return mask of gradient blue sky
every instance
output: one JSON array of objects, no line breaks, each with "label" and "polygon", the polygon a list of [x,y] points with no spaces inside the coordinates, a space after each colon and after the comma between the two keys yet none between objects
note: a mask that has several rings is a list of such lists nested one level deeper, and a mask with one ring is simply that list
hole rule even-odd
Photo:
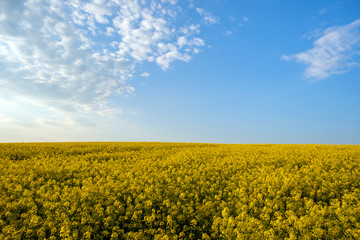
[{"label": "gradient blue sky", "polygon": [[51,141],[159,141],[237,143],[308,143],[331,144],[360,144],[360,1],[354,0],[331,1],[327,0],[288,1],[284,0],[150,0],[146,1],[136,0],[26,0],[0,0],[0,142]]}]

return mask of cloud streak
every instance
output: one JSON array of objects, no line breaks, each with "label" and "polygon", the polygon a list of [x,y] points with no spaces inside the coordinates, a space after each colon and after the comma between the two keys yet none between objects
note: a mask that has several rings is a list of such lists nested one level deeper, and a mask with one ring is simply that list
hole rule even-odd
[{"label": "cloud streak", "polygon": [[197,13],[201,16],[202,16],[204,21],[205,21],[206,24],[213,24],[218,23],[219,19],[219,18],[213,15],[209,12],[202,8],[196,8]]},{"label": "cloud streak", "polygon": [[[14,0],[0,2],[0,75],[0,88],[14,95],[58,111],[69,112],[93,112],[103,115],[117,114],[119,110],[107,108],[107,99],[114,94],[129,94],[135,90],[128,81],[136,70],[137,65],[144,62],[153,62],[165,70],[175,61],[190,61],[194,52],[198,52],[198,48],[205,45],[199,35],[199,26],[195,24],[185,25],[179,25],[176,20],[182,12],[175,0],[142,1],[132,0],[95,0],[85,1],[75,0],[29,1]],[[179,46],[178,39],[182,37],[187,38]]]},{"label": "cloud streak", "polygon": [[348,71],[354,66],[359,66],[359,63],[354,60],[355,57],[360,55],[360,19],[359,19],[349,24],[342,26],[332,27],[325,30],[322,36],[313,43],[314,47],[306,51],[289,56],[284,54],[281,58],[285,60],[293,60],[302,64],[307,65],[305,72],[305,76],[308,78],[321,79],[325,78],[331,75],[344,73]]},{"label": "cloud streak", "polygon": [[8,117],[2,114],[0,114],[0,123],[6,125],[14,125],[12,124],[18,125],[24,127],[33,127],[33,125],[23,122],[22,122],[10,117]]}]

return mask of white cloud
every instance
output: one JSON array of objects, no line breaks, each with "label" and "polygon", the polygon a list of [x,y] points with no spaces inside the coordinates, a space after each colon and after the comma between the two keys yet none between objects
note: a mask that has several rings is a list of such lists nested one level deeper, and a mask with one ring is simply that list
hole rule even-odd
[{"label": "white cloud", "polygon": [[283,60],[294,60],[300,63],[307,65],[305,72],[305,76],[309,78],[322,79],[334,74],[341,74],[350,70],[354,66],[360,66],[353,58],[360,55],[360,19],[347,25],[328,28],[324,32],[324,34],[313,43],[314,47],[304,52],[288,56],[288,55],[281,56]]},{"label": "white cloud", "polygon": [[26,122],[17,120],[17,119],[6,116],[4,114],[0,114],[0,123],[4,126],[8,126],[13,125],[25,127],[32,127],[32,125]]},{"label": "white cloud", "polygon": [[205,23],[210,24],[214,24],[218,22],[219,20],[219,18],[215,16],[214,16],[209,12],[204,9],[200,8],[196,8],[196,10],[200,16],[202,16],[205,22]]},{"label": "white cloud", "polygon": [[193,53],[195,54],[197,54],[201,51],[199,49],[195,48],[193,48]]},{"label": "white cloud", "polygon": [[188,42],[187,38],[184,36],[182,36],[178,38],[177,43],[179,47],[181,47],[187,44]]},{"label": "white cloud", "polygon": [[199,47],[200,46],[204,46],[205,44],[204,40],[200,38],[195,38],[193,39],[189,42],[190,47],[191,46],[194,45]]},{"label": "white cloud", "polygon": [[56,120],[49,119],[43,118],[37,118],[36,121],[37,124],[40,125],[48,125],[56,127],[63,127],[62,122],[60,122]]},{"label": "white cloud", "polygon": [[[184,25],[178,25],[177,13],[181,11],[176,0],[155,0],[151,1],[131,0],[91,0],[87,1],[73,0],[43,0],[31,1],[13,0],[11,1],[0,1],[0,70],[0,88],[15,96],[20,96],[27,101],[61,112],[90,112],[110,116],[121,113],[120,109],[112,109],[107,106],[107,99],[115,94],[131,94],[135,89],[128,83],[136,68],[137,64],[143,62],[155,62],[165,71],[175,60],[188,62],[192,57],[185,49],[192,46],[200,47],[205,45],[204,41],[198,37],[200,25],[196,24]],[[179,39],[186,39],[179,46]]]},{"label": "white cloud", "polygon": [[196,34],[200,33],[200,26],[198,23],[197,25],[191,24],[191,25],[183,27],[184,28],[181,28],[182,33],[187,36],[190,35]]},{"label": "white cloud", "polygon": [[161,0],[161,2],[166,3],[167,2],[173,5],[175,5],[177,2],[177,0]]},{"label": "white cloud", "polygon": [[6,116],[2,114],[0,114],[0,123],[5,124],[14,123],[16,120],[12,118]]},{"label": "white cloud", "polygon": [[114,36],[114,32],[115,32],[113,28],[111,27],[106,27],[106,34],[105,32],[106,35],[112,37],[110,36]]},{"label": "white cloud", "polygon": [[94,0],[93,2],[85,3],[82,9],[87,13],[88,13],[93,16],[98,23],[100,23],[105,24],[109,22],[106,16],[111,16],[112,14],[111,8],[105,5],[105,1],[103,0]]},{"label": "white cloud", "polygon": [[151,74],[147,72],[144,72],[140,74],[142,75],[140,76],[145,77],[149,77],[150,75]]},{"label": "white cloud", "polygon": [[165,70],[165,69],[169,68],[170,63],[176,60],[180,60],[186,62],[190,61],[192,57],[185,53],[186,54],[184,54],[180,52],[176,49],[173,49],[163,54],[156,58],[156,62],[161,66],[161,68]]},{"label": "white cloud", "polygon": [[177,44],[180,48],[184,46],[204,46],[205,44],[204,40],[199,38],[194,38],[189,40],[184,36],[180,37],[179,37],[177,41]]},{"label": "white cloud", "polygon": [[243,17],[243,20],[246,22],[250,20],[246,17]]}]

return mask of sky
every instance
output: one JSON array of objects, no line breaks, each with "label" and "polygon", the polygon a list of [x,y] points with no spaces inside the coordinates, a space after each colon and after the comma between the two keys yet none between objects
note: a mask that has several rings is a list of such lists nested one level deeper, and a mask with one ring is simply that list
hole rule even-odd
[{"label": "sky", "polygon": [[235,143],[360,144],[360,0],[206,0],[0,0],[0,142],[135,141]]}]

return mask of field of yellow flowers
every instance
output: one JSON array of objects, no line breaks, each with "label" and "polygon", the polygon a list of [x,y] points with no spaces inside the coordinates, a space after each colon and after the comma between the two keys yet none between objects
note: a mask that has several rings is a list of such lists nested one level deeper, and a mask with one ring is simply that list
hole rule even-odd
[{"label": "field of yellow flowers", "polygon": [[360,239],[360,146],[308,145],[240,145],[166,143],[28,143],[0,144],[0,239]]}]

